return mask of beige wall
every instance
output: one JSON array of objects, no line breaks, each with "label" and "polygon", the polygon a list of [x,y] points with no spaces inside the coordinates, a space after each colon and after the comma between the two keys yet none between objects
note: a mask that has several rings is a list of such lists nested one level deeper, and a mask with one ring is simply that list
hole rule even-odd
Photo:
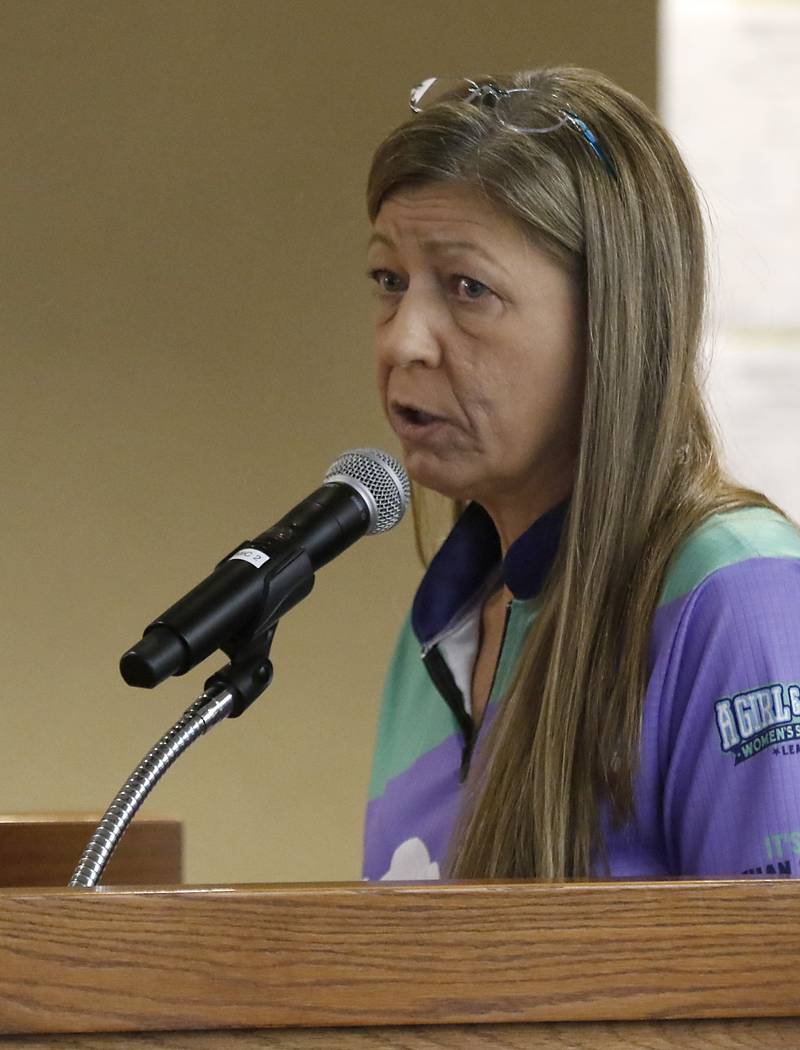
[{"label": "beige wall", "polygon": [[[265,527],[314,487],[337,452],[362,443],[394,448],[372,394],[364,252],[363,181],[370,154],[382,133],[405,116],[408,87],[430,72],[484,72],[567,60],[602,69],[650,102],[655,98],[655,0],[425,3],[126,0],[4,0],[2,82],[2,451],[3,710],[0,811],[103,808],[146,749],[192,700],[216,662],[150,692],[131,690],[117,677],[117,659],[146,623],[213,566],[234,543]],[[182,817],[187,827],[187,878],[197,882],[340,879],[358,874],[362,811],[383,668],[417,577],[408,526],[386,537],[366,540],[319,574],[314,596],[287,618],[276,635],[274,685],[242,719],[224,724],[187,754],[157,790],[148,808]]]}]

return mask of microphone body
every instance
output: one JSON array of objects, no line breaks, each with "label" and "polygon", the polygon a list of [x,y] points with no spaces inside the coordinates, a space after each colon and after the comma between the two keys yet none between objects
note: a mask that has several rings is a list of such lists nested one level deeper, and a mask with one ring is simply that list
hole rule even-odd
[{"label": "microphone body", "polygon": [[[363,479],[335,469],[356,451],[342,456],[326,475],[326,482],[267,530],[237,546],[212,573],[146,627],[141,641],[122,656],[120,663],[121,676],[130,685],[152,688],[168,677],[188,672],[217,649],[233,646],[239,638],[265,631],[312,591],[315,572],[367,533],[374,530],[384,506],[375,500],[376,492]],[[393,464],[392,476],[399,478],[399,514],[388,524],[377,525],[382,531],[399,521],[408,500],[408,482],[400,465],[385,453],[376,453]],[[369,462],[370,472],[375,473],[374,461]],[[355,450],[366,454],[373,450]]]}]

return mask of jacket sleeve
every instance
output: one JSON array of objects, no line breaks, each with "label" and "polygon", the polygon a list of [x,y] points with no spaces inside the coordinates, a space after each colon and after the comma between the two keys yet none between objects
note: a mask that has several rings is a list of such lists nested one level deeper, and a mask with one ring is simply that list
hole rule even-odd
[{"label": "jacket sleeve", "polygon": [[675,875],[730,876],[745,874],[800,876],[800,559],[757,557],[715,571],[698,586],[685,607],[673,641],[660,737],[664,832],[671,868]]}]

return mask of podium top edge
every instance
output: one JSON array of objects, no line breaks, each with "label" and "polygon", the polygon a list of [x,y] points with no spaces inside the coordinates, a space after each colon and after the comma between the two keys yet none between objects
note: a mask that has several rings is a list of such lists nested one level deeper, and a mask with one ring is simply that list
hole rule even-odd
[{"label": "podium top edge", "polygon": [[[84,824],[93,829],[99,823],[103,816],[102,812],[73,811],[54,812],[34,812],[0,813],[0,825],[51,824],[51,825]],[[180,824],[181,820],[173,816],[162,814],[137,814],[136,824]]]},{"label": "podium top edge", "polygon": [[440,901],[479,896],[484,898],[547,899],[568,897],[581,898],[592,897],[629,903],[650,894],[689,899],[697,896],[736,897],[743,906],[749,900],[763,902],[768,897],[794,901],[800,896],[800,884],[789,878],[750,877],[723,879],[626,880],[551,882],[525,880],[382,882],[314,882],[292,883],[188,884],[150,886],[99,886],[91,889],[60,887],[0,887],[0,902],[16,898],[62,898],[73,901],[83,898],[118,900],[153,898],[189,899],[201,897],[207,900],[305,898],[357,898],[422,897]]}]

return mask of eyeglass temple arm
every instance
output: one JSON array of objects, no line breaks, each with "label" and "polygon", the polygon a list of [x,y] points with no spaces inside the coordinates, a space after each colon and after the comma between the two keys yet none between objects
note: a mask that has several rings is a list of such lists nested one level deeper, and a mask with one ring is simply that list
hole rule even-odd
[{"label": "eyeglass temple arm", "polygon": [[610,158],[601,147],[596,136],[586,123],[571,111],[565,111],[568,119],[580,132],[598,158],[603,162],[609,172],[614,178],[618,177],[617,170]]}]

